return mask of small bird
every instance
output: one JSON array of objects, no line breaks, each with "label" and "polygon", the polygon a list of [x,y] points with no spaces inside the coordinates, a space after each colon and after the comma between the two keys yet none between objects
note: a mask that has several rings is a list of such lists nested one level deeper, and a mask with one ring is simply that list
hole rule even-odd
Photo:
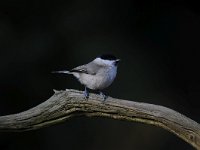
[{"label": "small bird", "polygon": [[87,89],[87,88],[93,90],[98,90],[103,98],[104,100],[108,97],[101,91],[104,89],[111,85],[111,84],[114,80],[116,76],[117,72],[118,62],[119,64],[120,59],[118,59],[113,55],[109,54],[105,54],[96,58],[92,61],[87,64],[79,66],[70,70],[71,71],[55,71],[51,73],[58,73],[71,74],[76,77],[81,84],[85,86],[84,95],[84,97],[87,99],[89,97],[89,93]]}]

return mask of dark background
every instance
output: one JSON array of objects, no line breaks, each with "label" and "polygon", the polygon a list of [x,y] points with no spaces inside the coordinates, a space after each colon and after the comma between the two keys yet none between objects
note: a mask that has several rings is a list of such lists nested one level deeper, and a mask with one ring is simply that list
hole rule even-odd
[{"label": "dark background", "polygon": [[[137,0],[121,1],[93,0],[56,1],[34,0],[27,1],[23,0],[8,0],[0,2],[0,115],[5,115],[24,111],[41,103],[48,99],[53,93],[53,89],[61,90],[68,88],[83,90],[83,87],[71,76],[50,74],[51,71],[69,69],[88,62],[97,56],[103,53],[112,53],[123,60],[119,66],[118,74],[117,78],[111,87],[106,90],[106,93],[113,97],[128,99],[135,101],[162,105],[178,111],[200,123],[200,107],[199,100],[200,96],[199,77],[199,55],[200,15],[199,6],[195,3],[191,1],[141,1]],[[80,149],[91,150],[109,150],[113,149],[118,150],[143,150],[152,149],[156,150],[165,149],[176,149],[192,150],[192,147],[172,134],[162,129],[149,125],[138,123],[126,122],[103,118],[93,118],[79,117],[68,120],[64,123],[33,131],[18,133],[0,133],[0,150],[27,149],[34,150],[36,149],[61,150],[65,149],[70,150]]]}]

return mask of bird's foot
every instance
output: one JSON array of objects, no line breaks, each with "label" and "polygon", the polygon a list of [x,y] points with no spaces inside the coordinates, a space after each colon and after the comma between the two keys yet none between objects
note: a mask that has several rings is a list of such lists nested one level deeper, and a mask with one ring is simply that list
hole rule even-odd
[{"label": "bird's foot", "polygon": [[89,93],[86,87],[85,88],[84,92],[83,95],[84,93],[84,98],[87,100],[89,97]]},{"label": "bird's foot", "polygon": [[100,95],[103,99],[104,102],[106,100],[108,96],[107,96],[102,92],[100,90]]}]

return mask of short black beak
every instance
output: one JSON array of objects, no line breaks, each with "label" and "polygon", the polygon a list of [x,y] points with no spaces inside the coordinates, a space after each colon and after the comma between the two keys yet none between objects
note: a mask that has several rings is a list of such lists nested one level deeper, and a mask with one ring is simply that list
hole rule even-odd
[{"label": "short black beak", "polygon": [[115,62],[116,67],[121,60],[119,59],[118,58]]}]

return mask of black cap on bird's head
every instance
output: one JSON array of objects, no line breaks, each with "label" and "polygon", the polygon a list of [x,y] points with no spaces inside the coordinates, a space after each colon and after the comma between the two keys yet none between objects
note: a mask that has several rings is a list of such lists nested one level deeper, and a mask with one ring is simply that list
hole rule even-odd
[{"label": "black cap on bird's head", "polygon": [[116,61],[114,62],[116,66],[120,60],[121,59],[117,59],[114,55],[110,54],[102,54],[104,55],[100,55],[98,58],[105,60],[112,61]]},{"label": "black cap on bird's head", "polygon": [[114,55],[110,54],[104,54],[98,57],[105,60],[117,60],[117,59]]}]

